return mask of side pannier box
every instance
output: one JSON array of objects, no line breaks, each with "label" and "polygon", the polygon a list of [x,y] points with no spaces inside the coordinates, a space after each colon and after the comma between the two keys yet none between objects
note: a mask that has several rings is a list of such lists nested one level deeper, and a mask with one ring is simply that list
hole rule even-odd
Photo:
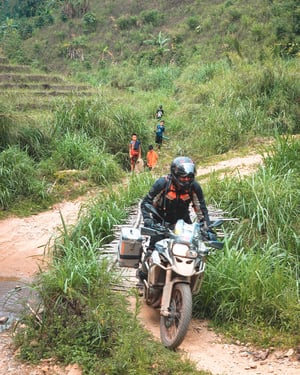
[{"label": "side pannier box", "polygon": [[133,228],[121,228],[121,235],[119,244],[118,249],[118,261],[120,267],[125,267],[138,268],[141,254],[142,250],[142,237],[139,229]]}]

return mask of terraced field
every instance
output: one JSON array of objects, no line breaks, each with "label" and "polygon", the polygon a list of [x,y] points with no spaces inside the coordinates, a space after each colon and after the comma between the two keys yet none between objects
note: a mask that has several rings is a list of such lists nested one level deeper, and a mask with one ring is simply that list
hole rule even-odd
[{"label": "terraced field", "polygon": [[51,115],[51,111],[56,102],[62,97],[75,96],[90,96],[96,94],[97,90],[91,86],[74,83],[59,75],[47,74],[36,72],[29,66],[21,65],[14,65],[9,62],[7,58],[2,55],[0,50],[0,102],[4,102],[11,112],[17,112],[19,111],[37,115],[42,110],[45,115],[48,110]]}]

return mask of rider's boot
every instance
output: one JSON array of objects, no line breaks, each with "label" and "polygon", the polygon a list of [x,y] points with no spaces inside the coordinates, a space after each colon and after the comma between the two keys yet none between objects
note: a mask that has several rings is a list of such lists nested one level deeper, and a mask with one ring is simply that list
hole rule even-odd
[{"label": "rider's boot", "polygon": [[144,282],[142,281],[147,280],[148,274],[148,270],[146,264],[146,263],[148,259],[151,255],[153,250],[152,249],[148,249],[144,259],[140,268],[138,268],[136,272],[136,276],[138,280],[137,286],[139,287],[143,287],[144,283]]}]

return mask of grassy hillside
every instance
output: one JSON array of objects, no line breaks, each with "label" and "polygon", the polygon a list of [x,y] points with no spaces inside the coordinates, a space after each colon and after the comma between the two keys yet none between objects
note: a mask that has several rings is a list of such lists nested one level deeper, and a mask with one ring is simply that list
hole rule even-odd
[{"label": "grassy hillside", "polygon": [[[94,153],[112,155],[115,161],[122,169],[128,170],[127,143],[132,132],[137,132],[142,142],[144,157],[149,144],[154,142],[155,121],[153,115],[158,105],[162,103],[166,111],[166,135],[170,138],[165,144],[163,157],[160,161],[162,168],[177,154],[189,154],[200,164],[205,163],[208,157],[249,145],[257,137],[299,132],[300,116],[299,105],[300,89],[298,84],[299,60],[298,54],[299,24],[299,8],[296,1],[168,1],[160,2],[120,1],[54,1],[40,0],[35,2],[14,0],[0,3],[2,19],[0,41],[4,58],[9,58],[11,65],[2,64],[2,87],[0,99],[1,129],[1,149],[16,145],[29,154],[36,166],[38,177],[45,181],[46,191],[56,193],[57,181],[69,181],[70,175],[61,178],[61,170],[80,169],[75,175],[78,180],[93,178],[92,184],[108,180],[99,170],[101,164]],[[92,172],[87,168],[87,159],[98,165]],[[89,155],[75,156],[78,148],[83,147]],[[82,95],[87,85],[93,86],[95,91],[88,90],[88,95]],[[27,74],[18,72],[26,62]],[[9,207],[3,197],[2,206]],[[8,66],[14,73],[5,72]]]},{"label": "grassy hillside", "polygon": [[13,9],[5,13],[14,20],[2,19],[2,43],[8,56],[16,61],[29,62],[46,69],[55,71],[74,72],[84,70],[94,73],[112,64],[127,62],[151,65],[172,64],[185,66],[193,62],[200,64],[217,61],[221,59],[231,59],[231,53],[249,61],[263,61],[271,55],[284,56],[295,56],[299,51],[299,6],[296,1],[269,0],[187,1],[172,0],[159,2],[155,1],[142,2],[125,0],[103,1],[89,0],[91,1],[39,1],[40,6],[33,17],[24,17],[24,13]]}]

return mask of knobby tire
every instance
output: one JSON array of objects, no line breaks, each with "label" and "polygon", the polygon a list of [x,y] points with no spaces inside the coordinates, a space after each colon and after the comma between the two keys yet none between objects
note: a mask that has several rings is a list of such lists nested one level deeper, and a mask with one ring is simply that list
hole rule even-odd
[{"label": "knobby tire", "polygon": [[160,329],[161,341],[165,347],[170,349],[174,349],[178,347],[182,342],[187,332],[192,315],[192,295],[189,284],[179,283],[174,286],[171,297],[170,308],[171,316],[169,317],[161,316],[160,321]]}]

